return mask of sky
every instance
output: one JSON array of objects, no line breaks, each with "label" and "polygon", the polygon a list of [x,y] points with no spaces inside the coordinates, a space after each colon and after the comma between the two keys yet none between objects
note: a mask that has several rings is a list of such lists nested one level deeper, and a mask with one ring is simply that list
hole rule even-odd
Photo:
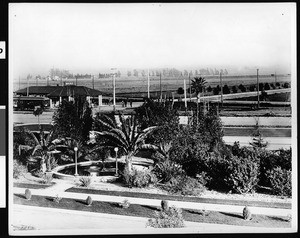
[{"label": "sky", "polygon": [[23,3],[10,3],[9,8],[9,48],[10,66],[15,78],[29,73],[47,75],[52,67],[67,70],[74,73],[94,73],[113,68],[124,69],[129,68],[133,69],[173,67],[178,69],[207,67],[218,68],[234,67],[240,69],[247,68],[284,68],[289,70],[294,57],[293,50],[295,39],[295,5],[291,3],[275,3],[271,4],[263,3],[216,3],[181,3],[149,4],[139,3],[115,4]]}]

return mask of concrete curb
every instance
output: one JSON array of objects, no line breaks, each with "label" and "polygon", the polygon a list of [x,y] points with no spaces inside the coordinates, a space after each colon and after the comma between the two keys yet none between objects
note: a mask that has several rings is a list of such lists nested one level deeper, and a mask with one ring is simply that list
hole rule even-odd
[{"label": "concrete curb", "polygon": [[[101,223],[109,224],[110,228],[106,227],[92,229],[88,228],[84,229],[76,227],[74,230],[67,227],[63,230],[53,226],[53,223],[46,223],[47,229],[42,229],[38,228],[35,230],[13,231],[11,226],[10,234],[17,235],[62,235],[60,234],[68,235],[83,234],[81,235],[104,234],[159,234],[208,233],[275,233],[273,232],[281,233],[292,232],[292,228],[272,228],[258,227],[242,226],[229,225],[221,224],[205,223],[189,222],[185,221],[185,228],[157,228],[145,227],[148,218],[140,217],[135,217],[98,213],[51,208],[45,208],[20,205],[14,205],[14,214],[18,213],[18,212],[26,215],[26,213],[36,217],[36,219],[39,219],[39,213],[45,214],[45,216],[53,216],[58,218],[62,216],[73,217],[74,221],[79,219],[84,222],[92,220],[93,221],[100,225]],[[118,224],[126,223],[126,227],[117,227]],[[16,221],[13,225],[19,225]],[[73,221],[69,221],[69,226],[72,223]]]},{"label": "concrete curb", "polygon": [[[32,195],[48,196],[53,197],[57,195],[64,198],[76,199],[85,200],[87,196],[91,196],[94,201],[115,202],[119,203],[126,199],[132,204],[146,205],[151,206],[155,206],[160,207],[161,200],[157,199],[152,199],[138,198],[118,196],[100,195],[80,193],[64,192],[57,192],[49,190],[45,190],[31,189]],[[228,212],[233,213],[231,212],[243,214],[242,213],[244,206],[234,205],[213,204],[209,203],[184,202],[180,201],[169,201],[169,205],[171,206],[173,205],[180,208],[191,209],[198,209],[214,211]],[[252,214],[268,215],[273,216],[279,216],[281,217],[290,215],[292,213],[292,209],[273,208],[269,208],[249,206]],[[18,188],[14,187],[14,193],[19,194],[24,194],[25,190],[24,188]]]}]

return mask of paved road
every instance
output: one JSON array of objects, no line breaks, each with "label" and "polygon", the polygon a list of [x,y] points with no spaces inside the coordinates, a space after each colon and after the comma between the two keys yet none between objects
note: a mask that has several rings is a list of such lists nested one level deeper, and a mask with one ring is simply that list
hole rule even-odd
[{"label": "paved road", "polygon": [[[189,202],[175,201],[169,201],[170,206],[174,205],[174,206],[186,209],[203,209],[207,210],[216,211],[242,213],[244,206],[236,205],[228,205],[208,203]],[[91,196],[94,201],[98,201],[113,202],[120,203],[126,199],[132,204],[136,204],[161,207],[161,200],[157,199],[136,198],[132,197],[119,196],[103,195],[99,195],[93,194]],[[67,188],[67,184],[62,183],[61,187],[55,187],[55,186],[45,189],[31,189],[32,195],[49,196],[53,197],[57,195],[57,194],[61,197],[73,199],[86,200],[87,194],[83,193],[65,192],[63,191]],[[257,214],[277,216],[286,216],[291,213],[291,209],[276,208],[258,207],[251,206],[250,209],[253,214]],[[14,187],[13,192],[17,194],[24,194],[25,189],[23,188]],[[71,182],[69,186],[75,186]]]},{"label": "paved road", "polygon": [[[264,137],[263,139],[268,142],[268,144],[267,149],[272,150],[280,149],[281,148],[288,149],[291,147],[292,139],[289,137]],[[249,146],[249,143],[252,142],[252,138],[248,136],[224,136],[223,139],[226,142],[224,143],[230,144],[232,145],[235,141],[239,141],[240,145],[243,146]]]},{"label": "paved road", "polygon": [[[291,232],[296,228],[273,228],[255,227],[237,226],[220,224],[216,224],[189,222],[185,221],[185,228],[163,228],[157,229],[155,228],[145,227],[148,218],[140,217],[133,217],[89,212],[65,210],[64,209],[44,208],[20,205],[15,205],[12,211],[13,215],[10,218],[10,224],[14,225],[10,227],[10,235],[72,235],[113,234],[160,234],[165,233],[169,234],[180,233],[256,233]],[[35,230],[14,230],[15,227],[29,226]]]}]

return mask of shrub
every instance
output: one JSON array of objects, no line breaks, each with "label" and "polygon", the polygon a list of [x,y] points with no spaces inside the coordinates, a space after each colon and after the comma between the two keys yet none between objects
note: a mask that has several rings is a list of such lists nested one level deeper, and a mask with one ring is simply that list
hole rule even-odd
[{"label": "shrub", "polygon": [[184,222],[181,209],[177,208],[174,206],[171,207],[171,208],[167,210],[163,210],[158,212],[156,210],[155,214],[155,218],[153,219],[149,219],[146,225],[147,226],[153,227],[156,228],[175,228],[184,227]]},{"label": "shrub", "polygon": [[91,177],[87,176],[82,176],[82,178],[81,176],[79,180],[81,184],[81,186],[85,187],[89,187],[90,186],[92,181]]},{"label": "shrub", "polygon": [[244,220],[251,220],[251,216],[252,216],[250,209],[249,210],[248,206],[245,206],[243,210],[243,216]]},{"label": "shrub", "polygon": [[157,183],[157,178],[153,172],[148,169],[149,170],[144,170],[140,171],[140,170],[133,169],[132,173],[129,173],[128,169],[126,168],[125,168],[122,173],[123,181],[127,186],[132,187],[138,187],[140,188],[150,186],[148,185]]},{"label": "shrub", "polygon": [[286,196],[290,197],[292,195],[291,178],[291,170],[281,169],[283,168],[277,167],[272,170],[267,172],[271,185],[272,190],[275,195]]},{"label": "shrub", "polygon": [[53,201],[57,203],[61,203],[60,202],[62,198],[57,195],[55,195],[57,196],[53,198]]},{"label": "shrub", "polygon": [[21,164],[15,160],[13,160],[13,178],[17,179],[21,176],[23,176],[26,172],[27,174],[27,170],[26,166],[25,166]]},{"label": "shrub", "polygon": [[92,202],[93,202],[91,197],[89,195],[86,200],[86,204],[89,206],[91,206]]},{"label": "shrub", "polygon": [[250,157],[244,157],[246,158],[241,157],[233,156],[230,162],[229,168],[230,172],[229,176],[225,179],[225,180],[230,190],[231,188],[234,192],[241,193],[253,192],[255,189],[258,183],[259,168],[257,163],[253,161]]},{"label": "shrub", "polygon": [[127,200],[129,199],[124,199],[120,204],[119,202],[119,206],[123,208],[128,208],[130,205],[129,201]]},{"label": "shrub", "polygon": [[191,195],[196,196],[201,194],[204,192],[205,188],[198,180],[190,177],[186,175],[178,175],[170,180],[169,182],[165,184],[164,188],[168,191],[175,194],[187,195]]},{"label": "shrub", "polygon": [[290,170],[291,168],[291,149],[282,149],[278,151],[268,151],[264,150],[260,151],[258,156],[260,160],[260,179],[259,184],[263,186],[270,187],[271,187],[270,177],[267,175],[269,170],[270,171],[274,169],[274,168],[279,167],[286,170]]},{"label": "shrub", "polygon": [[156,164],[153,171],[156,175],[159,182],[164,183],[170,181],[171,179],[172,178],[183,173],[181,166],[169,160],[165,160]]},{"label": "shrub", "polygon": [[25,191],[25,198],[28,200],[30,200],[32,196],[31,191],[27,188]]},{"label": "shrub", "polygon": [[52,174],[44,174],[41,181],[42,184],[50,184],[52,182],[53,178]]},{"label": "shrub", "polygon": [[168,201],[166,200],[162,200],[161,203],[161,210],[165,211],[169,209]]}]

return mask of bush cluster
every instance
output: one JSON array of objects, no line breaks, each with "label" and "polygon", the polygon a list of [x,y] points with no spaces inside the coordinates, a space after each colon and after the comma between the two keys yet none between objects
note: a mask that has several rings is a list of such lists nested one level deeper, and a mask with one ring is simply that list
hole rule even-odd
[{"label": "bush cluster", "polygon": [[195,196],[200,195],[204,192],[205,188],[206,187],[202,184],[196,179],[188,176],[184,174],[180,174],[182,175],[178,175],[175,177],[171,178],[171,180],[165,184],[164,188],[169,192],[171,193],[183,195],[190,195]]},{"label": "bush cluster", "polygon": [[231,187],[233,191],[239,193],[246,193],[255,191],[255,189],[258,183],[259,168],[258,164],[249,157],[241,157],[233,156],[230,161],[229,169],[230,173],[225,180],[225,181],[230,189]]},{"label": "bush cluster", "polygon": [[123,182],[129,187],[136,187],[141,188],[149,186],[151,184],[156,184],[157,182],[157,178],[155,174],[151,171],[149,169],[145,170],[140,170],[132,169],[134,170],[130,173],[126,167],[123,171],[121,175]]},{"label": "bush cluster", "polygon": [[13,178],[17,179],[22,176],[26,173],[27,173],[27,169],[26,166],[23,165],[15,160],[13,160]]},{"label": "bush cluster", "polygon": [[277,167],[267,172],[270,181],[272,190],[274,194],[284,196],[289,196],[289,198],[292,194],[291,177],[291,170],[281,169],[283,168]]},{"label": "bush cluster", "polygon": [[82,178],[81,176],[79,180],[80,182],[82,187],[89,187],[91,185],[92,181],[91,177],[87,176],[82,176]]},{"label": "bush cluster", "polygon": [[146,225],[147,226],[148,226],[156,228],[177,228],[184,227],[184,222],[181,209],[178,208],[174,206],[173,206],[166,210],[162,210],[158,212],[155,212],[155,218],[153,219],[149,219]]},{"label": "bush cluster", "polygon": [[52,174],[47,174],[47,173],[43,175],[42,178],[41,183],[44,184],[50,184],[52,182],[53,178]]}]

